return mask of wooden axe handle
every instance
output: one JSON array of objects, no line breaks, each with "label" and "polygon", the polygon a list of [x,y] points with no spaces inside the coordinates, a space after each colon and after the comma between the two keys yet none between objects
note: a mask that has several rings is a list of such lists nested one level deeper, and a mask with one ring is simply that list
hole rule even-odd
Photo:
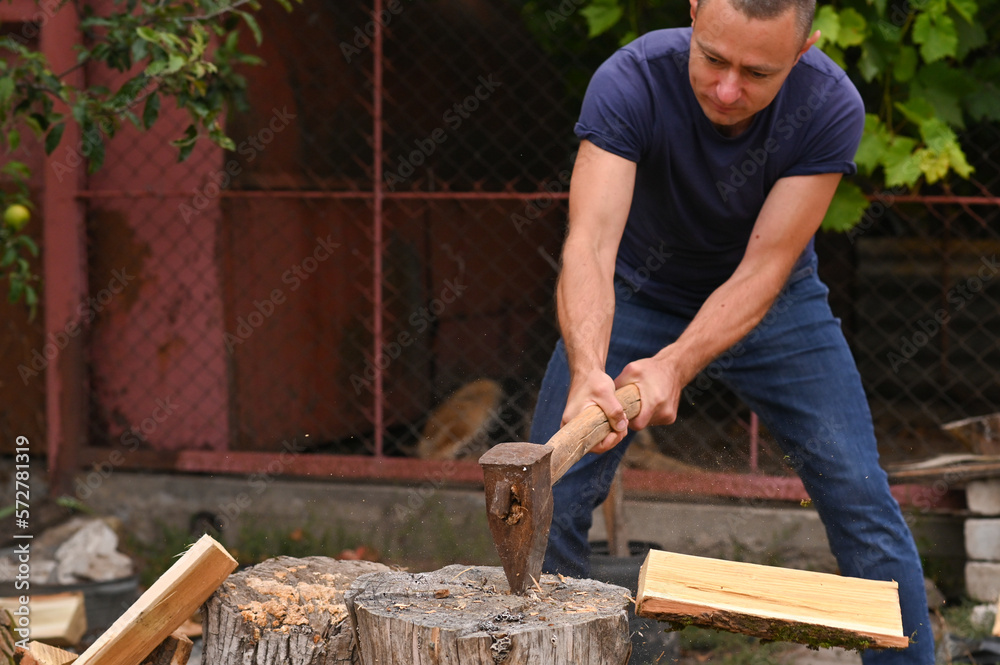
[{"label": "wooden axe handle", "polygon": [[[556,483],[568,469],[605,438],[612,430],[605,414],[598,406],[592,405],[570,421],[555,434],[546,444],[553,448],[551,459],[551,468],[552,484]],[[641,404],[638,387],[634,384],[630,384],[617,390],[615,394],[625,411],[627,418],[631,419],[639,413]]]}]

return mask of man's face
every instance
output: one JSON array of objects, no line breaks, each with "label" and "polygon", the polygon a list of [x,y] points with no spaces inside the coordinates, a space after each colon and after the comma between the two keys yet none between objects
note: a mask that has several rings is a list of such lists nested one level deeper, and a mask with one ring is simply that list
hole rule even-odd
[{"label": "man's face", "polygon": [[764,20],[750,19],[732,7],[729,0],[710,0],[697,12],[697,0],[692,0],[692,18],[697,14],[693,29],[689,67],[690,82],[701,108],[710,121],[724,134],[735,135],[746,129],[756,113],[771,103],[798,58],[817,40],[819,34],[814,34],[804,44],[794,8],[775,18]]}]

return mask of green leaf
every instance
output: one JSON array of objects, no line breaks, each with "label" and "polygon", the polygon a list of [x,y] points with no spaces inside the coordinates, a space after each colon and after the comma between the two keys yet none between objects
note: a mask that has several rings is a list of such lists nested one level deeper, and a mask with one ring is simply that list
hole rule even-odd
[{"label": "green leaf", "polygon": [[8,151],[13,152],[11,151],[16,151],[20,144],[20,133],[17,129],[12,129],[8,132],[6,140]]},{"label": "green leaf", "polygon": [[950,162],[946,153],[941,153],[925,148],[917,151],[914,156],[918,161],[919,167],[929,184],[933,184],[947,175],[950,167]]},{"label": "green leaf", "polygon": [[37,306],[38,302],[38,296],[36,291],[33,287],[29,285],[25,285],[24,289],[25,295],[25,302],[29,307],[33,308]]},{"label": "green leaf", "polygon": [[163,72],[166,74],[172,74],[178,72],[187,64],[186,58],[181,55],[175,54],[171,54],[168,59],[167,65]]},{"label": "green leaf", "polygon": [[902,40],[903,34],[902,27],[885,18],[880,18],[871,33],[880,35],[883,40],[890,43],[897,44]]},{"label": "green leaf", "polygon": [[968,162],[965,154],[958,143],[955,142],[947,147],[946,151],[952,170],[964,179],[968,179],[975,170]]},{"label": "green leaf", "polygon": [[900,47],[893,69],[893,76],[897,82],[904,83],[910,81],[913,77],[915,73],[918,60],[916,49],[908,45]]},{"label": "green leaf", "polygon": [[854,160],[862,173],[871,174],[882,164],[892,137],[888,130],[876,114],[867,114],[864,131]]},{"label": "green leaf", "polygon": [[59,145],[65,129],[65,122],[61,122],[53,126],[45,137],[45,151],[47,155],[51,155]]},{"label": "green leaf", "polygon": [[1000,97],[1000,58],[993,57],[978,60],[972,68],[971,72],[975,82],[975,90],[965,97],[964,104],[969,114],[976,119],[1000,122],[1000,106],[997,102]]},{"label": "green leaf", "polygon": [[152,60],[144,71],[144,75],[151,77],[157,77],[167,68],[168,62],[165,60]]},{"label": "green leaf", "polygon": [[210,140],[224,149],[230,151],[236,151],[236,145],[233,140],[226,136],[217,124],[210,129],[209,134]]},{"label": "green leaf", "polygon": [[932,105],[925,99],[911,96],[911,98],[905,102],[898,102],[893,106],[900,111],[906,118],[915,124],[920,125],[925,121],[934,117],[935,111]]},{"label": "green leaf", "polygon": [[0,105],[6,104],[13,94],[15,90],[15,81],[12,75],[6,75],[0,78]]},{"label": "green leaf", "polygon": [[24,291],[25,284],[19,275],[11,274],[9,282],[10,282],[8,296],[8,301],[11,303],[16,303],[20,298]]},{"label": "green leaf", "polygon": [[868,30],[867,22],[862,15],[852,8],[847,7],[841,11],[839,17],[839,32],[835,42],[841,47],[846,48],[862,44],[865,40],[867,36]]},{"label": "green leaf", "polygon": [[29,126],[36,135],[40,137],[47,131],[49,122],[48,117],[41,113],[33,113],[28,116],[23,118],[24,122]]},{"label": "green leaf", "polygon": [[934,110],[934,115],[955,127],[964,128],[962,100],[976,90],[976,83],[964,69],[950,66],[946,61],[938,61],[920,68],[911,86],[909,94],[913,97],[918,97],[929,103]]},{"label": "green leaf", "polygon": [[150,129],[158,118],[160,107],[160,98],[159,93],[154,91],[147,97],[142,116],[142,124],[144,129]]},{"label": "green leaf", "polygon": [[972,24],[974,21],[979,8],[977,2],[974,0],[950,0],[950,4],[955,10],[967,23]]},{"label": "green leaf", "polygon": [[829,43],[836,43],[840,32],[840,18],[834,8],[829,5],[822,5],[816,12],[812,28],[812,31],[821,30],[821,35],[817,45],[820,49]]},{"label": "green leaf", "polygon": [[17,179],[28,180],[31,175],[31,169],[24,163],[16,160],[12,160],[0,167],[0,173],[11,176]]},{"label": "green leaf", "polygon": [[7,246],[0,261],[0,268],[5,268],[13,264],[16,259],[18,254],[14,246]]},{"label": "green leaf", "polygon": [[143,38],[132,42],[131,49],[131,55],[134,62],[139,63],[146,59],[149,55],[149,42]]},{"label": "green leaf", "polygon": [[254,37],[255,42],[259,47],[264,39],[259,25],[254,16],[248,12],[237,10],[236,13],[242,17],[251,31]]},{"label": "green leaf", "polygon": [[921,45],[920,53],[923,59],[928,64],[946,57],[956,57],[958,42],[957,33],[954,22],[950,17],[943,15],[932,18],[931,13],[922,13],[917,17],[913,27],[913,41]]},{"label": "green leaf", "polygon": [[845,180],[841,180],[820,227],[826,231],[845,232],[854,227],[861,219],[865,211],[869,207],[869,202],[863,191],[856,185]]},{"label": "green leaf", "polygon": [[624,34],[619,41],[619,46],[624,46],[630,43],[635,40],[638,36],[635,31],[630,30]]},{"label": "green leaf", "polygon": [[847,69],[846,59],[842,50],[838,47],[832,44],[828,44],[824,49],[824,52],[840,67],[845,70]]},{"label": "green leaf", "polygon": [[955,22],[956,30],[958,38],[958,45],[956,57],[959,61],[963,61],[970,52],[987,45],[989,41],[985,28],[980,22],[970,23],[959,17]]},{"label": "green leaf", "polygon": [[580,14],[584,16],[588,24],[588,37],[593,38],[602,34],[612,28],[619,21],[623,14],[623,8],[614,0],[594,0],[589,4],[580,10]]},{"label": "green leaf", "polygon": [[179,154],[178,161],[183,162],[189,157],[197,141],[198,135],[198,131],[196,126],[192,124],[185,129],[184,135],[180,138],[170,142],[171,144],[179,148]]},{"label": "green leaf", "polygon": [[884,158],[886,186],[891,187],[902,185],[913,187],[920,178],[922,174],[919,161],[915,156],[913,152],[916,145],[916,141],[907,137],[894,137],[890,144]]},{"label": "green leaf", "polygon": [[926,13],[931,16],[932,20],[940,17],[944,15],[948,8],[948,4],[949,0],[923,0],[923,4],[920,8]]},{"label": "green leaf", "polygon": [[153,30],[147,27],[137,27],[136,31],[139,37],[146,41],[156,44],[160,43],[159,35]]},{"label": "green leaf", "polygon": [[857,66],[863,78],[866,82],[870,82],[887,68],[888,64],[883,53],[873,41],[868,41],[862,45],[861,55],[858,61]]},{"label": "green leaf", "polygon": [[194,143],[186,145],[181,145],[178,156],[178,162],[182,162],[186,161],[189,157],[194,147]]},{"label": "green leaf", "polygon": [[105,147],[103,138],[99,138],[90,144],[90,148],[88,156],[88,174],[92,174],[98,171],[103,165],[105,157]]},{"label": "green leaf", "polygon": [[23,235],[17,238],[18,243],[20,244],[30,252],[32,256],[37,257],[39,254],[39,249],[36,243],[29,236]]}]

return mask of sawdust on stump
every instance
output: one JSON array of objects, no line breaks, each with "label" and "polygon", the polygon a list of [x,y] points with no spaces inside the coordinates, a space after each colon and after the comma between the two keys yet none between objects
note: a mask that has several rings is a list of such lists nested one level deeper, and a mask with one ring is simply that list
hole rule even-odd
[{"label": "sawdust on stump", "polygon": [[545,575],[523,596],[511,595],[502,568],[454,565],[430,573],[382,572],[358,577],[345,598],[355,628],[363,665],[514,665],[529,664],[624,665],[630,656],[631,647],[626,609],[630,600],[627,589],[595,581]]},{"label": "sawdust on stump", "polygon": [[359,662],[344,600],[344,592],[359,575],[391,570],[382,564],[365,561],[349,561],[320,557],[277,557],[230,576],[204,605],[204,664],[209,665],[337,665]]}]

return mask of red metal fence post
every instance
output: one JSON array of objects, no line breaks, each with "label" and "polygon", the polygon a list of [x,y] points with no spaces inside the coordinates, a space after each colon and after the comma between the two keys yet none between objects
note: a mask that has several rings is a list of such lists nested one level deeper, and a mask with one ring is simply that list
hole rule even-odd
[{"label": "red metal fence post", "polygon": [[384,368],[381,363],[383,348],[383,293],[382,289],[383,273],[383,214],[384,192],[381,174],[383,141],[382,126],[383,82],[383,27],[379,19],[382,9],[382,0],[374,0],[373,13],[374,30],[373,95],[373,177],[372,182],[374,198],[373,205],[373,296],[374,320],[373,324],[374,338],[373,350],[374,382],[374,453],[376,457],[382,457],[384,444]]},{"label": "red metal fence post", "polygon": [[[86,336],[73,331],[80,325],[77,312],[87,293],[86,251],[83,206],[77,198],[84,176],[82,166],[68,172],[53,170],[54,156],[46,158],[42,202],[45,252],[43,257],[45,330],[47,340],[66,339],[66,345],[50,363],[45,374],[46,392],[48,471],[52,495],[68,492],[76,464],[76,453],[87,443],[88,391],[85,358]],[[72,71],[76,63],[76,54],[73,48],[79,35],[77,15],[73,6],[66,6],[49,18],[41,31],[41,48],[54,72],[71,71],[63,80],[72,85],[83,85],[82,69]],[[62,140],[64,145],[76,146],[80,140],[79,128],[73,123],[68,123]]]}]

